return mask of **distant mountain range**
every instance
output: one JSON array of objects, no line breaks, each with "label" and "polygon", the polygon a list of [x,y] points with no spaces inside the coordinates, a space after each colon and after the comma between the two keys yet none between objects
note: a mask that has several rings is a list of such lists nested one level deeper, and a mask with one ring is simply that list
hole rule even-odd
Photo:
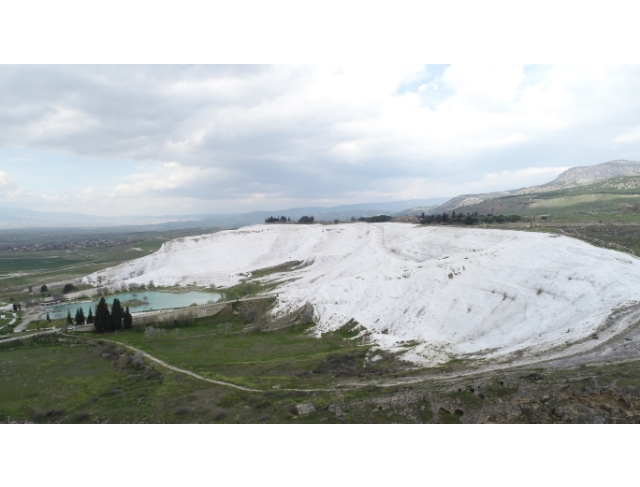
[{"label": "distant mountain range", "polygon": [[72,227],[110,227],[131,226],[162,230],[198,227],[237,227],[260,223],[270,216],[283,216],[296,220],[303,216],[312,216],[319,221],[347,220],[353,217],[357,218],[386,214],[394,215],[418,214],[422,211],[432,209],[450,199],[448,198],[431,198],[427,199],[345,205],[330,207],[315,207],[293,208],[282,210],[256,211],[248,213],[226,214],[139,216],[109,217],[63,212],[41,212],[17,208],[0,208],[0,228]]},{"label": "distant mountain range", "polygon": [[[86,227],[95,228],[128,226],[154,230],[179,229],[199,227],[237,227],[261,223],[270,216],[278,217],[283,216],[296,220],[303,216],[312,216],[319,221],[348,220],[352,218],[367,217],[385,214],[393,216],[443,213],[464,208],[478,210],[486,208],[490,211],[499,211],[514,208],[514,203],[522,207],[528,204],[528,196],[590,185],[602,181],[617,177],[640,176],[640,162],[616,160],[596,165],[575,167],[561,174],[554,180],[546,184],[505,191],[477,194],[460,195],[453,198],[437,198],[344,205],[332,207],[305,207],[280,210],[256,211],[247,213],[106,217],[64,212],[41,212],[16,208],[0,208],[0,228],[14,228],[67,227],[71,228]],[[498,200],[511,197],[521,197],[522,202],[513,200],[506,207]],[[486,203],[495,200],[495,204]]]}]

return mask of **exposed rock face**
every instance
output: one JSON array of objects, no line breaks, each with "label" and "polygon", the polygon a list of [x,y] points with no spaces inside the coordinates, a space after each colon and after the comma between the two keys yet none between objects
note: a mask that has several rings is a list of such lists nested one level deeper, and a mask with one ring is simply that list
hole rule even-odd
[{"label": "exposed rock face", "polygon": [[581,166],[572,168],[559,175],[551,184],[577,185],[588,184],[609,179],[618,176],[640,176],[640,162],[636,162],[623,160],[616,160],[592,166]]},{"label": "exposed rock face", "polygon": [[295,406],[296,412],[297,410],[297,415],[301,416],[313,413],[316,411],[314,405],[310,403],[306,403],[304,404],[300,404]]},{"label": "exposed rock face", "polygon": [[480,380],[474,384],[446,390],[409,390],[381,397],[330,405],[327,412],[340,421],[355,422],[453,423],[578,423],[583,424],[620,423],[640,423],[640,391],[635,387],[599,386],[594,377],[570,380],[564,383],[549,384],[545,375],[533,373],[508,382],[503,381],[490,383]]}]

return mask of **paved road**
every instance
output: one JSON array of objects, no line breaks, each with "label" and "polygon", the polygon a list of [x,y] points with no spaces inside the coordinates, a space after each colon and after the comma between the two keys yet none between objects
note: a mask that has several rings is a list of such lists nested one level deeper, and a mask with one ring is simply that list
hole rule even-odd
[{"label": "paved road", "polygon": [[14,329],[14,332],[21,332],[27,329],[28,326],[30,322],[35,320],[39,318],[40,310],[36,310],[38,311],[31,311],[26,314],[23,318],[21,323],[17,325]]}]

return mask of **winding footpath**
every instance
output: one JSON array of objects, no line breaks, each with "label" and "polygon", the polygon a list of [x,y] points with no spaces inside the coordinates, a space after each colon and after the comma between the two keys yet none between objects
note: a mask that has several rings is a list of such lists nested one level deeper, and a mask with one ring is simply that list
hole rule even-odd
[{"label": "winding footpath", "polygon": [[179,368],[169,364],[149,354],[145,351],[118,341],[103,339],[106,341],[120,345],[136,352],[143,353],[144,357],[166,368],[179,373],[185,374],[200,380],[219,385],[226,386],[249,392],[264,392],[264,391],[217,380],[206,378],[191,371]]}]

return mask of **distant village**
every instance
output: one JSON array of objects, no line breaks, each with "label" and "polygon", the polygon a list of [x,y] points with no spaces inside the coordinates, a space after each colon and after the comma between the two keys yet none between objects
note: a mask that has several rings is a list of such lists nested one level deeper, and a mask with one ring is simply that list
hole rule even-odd
[{"label": "distant village", "polygon": [[12,246],[0,247],[0,250],[5,251],[34,251],[57,250],[67,250],[82,249],[92,247],[118,245],[132,242],[128,240],[121,240],[101,239],[99,240],[81,240],[72,242],[58,243],[52,243],[34,244],[19,246]]}]

